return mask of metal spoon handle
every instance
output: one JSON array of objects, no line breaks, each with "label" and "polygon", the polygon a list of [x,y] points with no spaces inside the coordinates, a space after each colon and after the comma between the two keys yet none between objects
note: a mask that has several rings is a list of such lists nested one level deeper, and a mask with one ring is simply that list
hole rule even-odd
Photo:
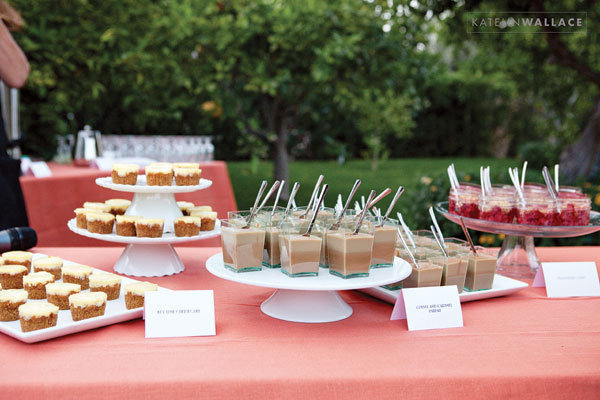
[{"label": "metal spoon handle", "polygon": [[252,220],[256,212],[260,199],[262,196],[265,190],[267,185],[267,181],[263,180],[260,187],[254,204],[251,210],[245,225],[244,228],[245,228],[249,227]]},{"label": "metal spoon handle", "polygon": [[367,205],[366,209],[370,209],[371,208],[377,203],[389,194],[391,193],[391,189],[389,188],[387,188],[376,197],[369,202],[368,200],[366,203],[368,206]]},{"label": "metal spoon handle", "polygon": [[333,225],[331,229],[335,230],[338,228],[342,221],[344,215],[347,210],[348,209],[352,199],[361,183],[361,179],[357,179],[348,197],[344,207],[337,220]]},{"label": "metal spoon handle", "polygon": [[[353,233],[354,235],[358,234],[359,231],[365,217],[367,213],[368,208],[364,208],[360,216],[359,220]],[[375,195],[375,190],[371,190],[367,202],[364,204],[371,204],[372,200]]]},{"label": "metal spoon handle", "polygon": [[389,215],[397,202],[403,193],[404,191],[404,187],[400,186],[397,191],[388,208],[379,225],[379,226],[383,226]]},{"label": "metal spoon handle", "polygon": [[309,237],[312,230],[322,203],[323,203],[325,196],[328,190],[328,184],[325,184],[322,189],[321,191],[321,195],[319,196],[317,206],[313,214],[309,225],[307,231],[304,235]]},{"label": "metal spoon handle", "polygon": [[271,219],[272,219],[278,203],[280,196],[285,184],[285,180],[282,180],[279,186],[279,190],[277,192],[274,203],[273,208],[270,215]]},{"label": "metal spoon handle", "polygon": [[304,216],[308,215],[308,213],[310,210],[313,203],[314,202],[319,190],[319,188],[324,178],[324,175],[320,175],[313,191],[305,213]]},{"label": "metal spoon handle", "polygon": [[463,217],[460,217],[461,226],[463,231],[470,246],[472,251],[476,256],[477,254],[477,252],[474,245],[471,237],[465,225]]},{"label": "metal spoon handle", "polygon": [[262,202],[257,209],[255,213],[256,214],[263,208],[269,199],[278,188],[280,185],[280,181],[275,181],[274,183],[266,195]]},{"label": "metal spoon handle", "polygon": [[300,182],[295,182],[291,191],[286,208],[285,212],[282,219],[282,222],[285,221],[294,201],[294,198],[298,191],[300,186]]}]

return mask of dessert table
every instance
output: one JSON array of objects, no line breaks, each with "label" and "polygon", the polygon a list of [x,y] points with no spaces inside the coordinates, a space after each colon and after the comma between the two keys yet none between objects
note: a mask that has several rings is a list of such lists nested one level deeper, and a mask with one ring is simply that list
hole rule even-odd
[{"label": "dessert table", "polygon": [[[292,323],[268,317],[260,311],[260,304],[272,293],[272,289],[242,285],[217,278],[209,273],[204,265],[208,257],[218,252],[221,248],[183,248],[178,251],[187,269],[180,274],[166,277],[145,279],[170,289],[213,289],[215,296],[217,336],[210,337],[144,339],[144,322],[140,319],[34,344],[27,344],[0,334],[3,361],[2,398],[73,398],[84,395],[90,398],[238,398],[253,399],[276,398],[394,398],[542,398],[571,399],[597,398],[600,391],[600,298],[548,299],[543,288],[527,288],[511,296],[463,303],[464,328],[409,332],[405,321],[389,321],[393,306],[355,291],[342,292],[342,296],[354,309],[353,316],[341,321],[323,324]],[[40,252],[110,270],[122,251],[118,248],[62,248],[34,248]],[[600,266],[600,247],[538,248],[541,261],[594,261]]]},{"label": "dessert table", "polygon": [[[86,201],[104,201],[111,198],[125,198],[131,200],[132,194],[113,191],[98,186],[95,182],[96,178],[110,176],[110,171],[101,171],[97,169],[49,163],[53,176],[42,178],[30,176],[22,176],[20,180],[26,204],[30,225],[37,231],[39,246],[103,246],[119,244],[109,244],[74,234],[67,228],[67,221],[74,216],[73,210],[81,206]],[[190,201],[200,205],[210,205],[218,214],[218,218],[226,218],[228,211],[237,209],[230,179],[228,173],[226,163],[222,161],[213,161],[200,163],[203,178],[212,180],[212,186],[206,190],[190,193],[181,193],[176,196],[176,201]],[[221,241],[217,238],[190,244],[194,246],[219,246]]]}]

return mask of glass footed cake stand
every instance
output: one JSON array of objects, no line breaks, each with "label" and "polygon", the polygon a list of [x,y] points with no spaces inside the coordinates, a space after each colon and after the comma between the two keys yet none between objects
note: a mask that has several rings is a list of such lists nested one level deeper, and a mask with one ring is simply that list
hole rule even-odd
[{"label": "glass footed cake stand", "polygon": [[[512,223],[505,223],[462,217],[467,228],[478,231],[497,234],[504,234],[505,238],[498,256],[497,272],[510,277],[525,279],[530,279],[534,277],[540,265],[540,261],[535,251],[534,238],[561,238],[583,236],[600,231],[600,213],[592,211],[590,215],[590,224],[585,226],[549,226],[527,225]],[[448,212],[448,202],[441,202],[436,204],[435,209],[446,218],[455,223],[460,224],[460,216]]]},{"label": "glass footed cake stand", "polygon": [[260,305],[262,312],[274,318],[293,322],[316,323],[332,322],[348,318],[353,312],[352,308],[341,298],[337,291],[344,290],[361,289],[384,285],[404,280],[411,274],[413,268],[405,261],[396,257],[392,267],[371,269],[368,277],[345,279],[330,274],[328,269],[320,267],[318,276],[293,278],[286,275],[279,269],[263,268],[259,271],[243,272],[238,273],[225,268],[221,252],[210,257],[206,263],[207,270],[215,276],[231,281],[249,285],[276,289],[274,293]]}]

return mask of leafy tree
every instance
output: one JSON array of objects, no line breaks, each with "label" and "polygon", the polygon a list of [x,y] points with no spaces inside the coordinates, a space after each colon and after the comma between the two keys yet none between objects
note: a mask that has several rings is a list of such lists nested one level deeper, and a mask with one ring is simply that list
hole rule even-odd
[{"label": "leafy tree", "polygon": [[[494,0],[447,1],[434,3],[424,0],[414,3],[413,12],[437,19],[440,23],[440,37],[443,44],[452,50],[450,65],[454,68],[488,76],[502,74],[516,89],[508,104],[512,111],[507,121],[507,128],[517,131],[523,131],[529,139],[550,137],[566,146],[561,157],[561,171],[572,180],[579,175],[586,176],[597,175],[600,171],[600,71],[597,64],[600,54],[600,31],[596,28],[600,20],[600,4],[594,1]],[[546,28],[547,33],[537,33],[478,35],[469,34],[465,28],[470,19],[469,12],[528,12],[537,17],[549,16],[543,12],[562,11],[587,12],[587,31],[573,34],[558,34],[551,28]]]}]

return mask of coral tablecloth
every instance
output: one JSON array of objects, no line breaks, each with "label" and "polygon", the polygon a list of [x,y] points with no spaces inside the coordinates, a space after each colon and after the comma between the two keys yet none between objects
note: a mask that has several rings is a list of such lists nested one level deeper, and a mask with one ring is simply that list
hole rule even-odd
[{"label": "coral tablecloth", "polygon": [[[217,332],[215,337],[144,339],[144,322],[136,320],[31,345],[0,334],[2,357],[0,398],[75,398],[82,396],[101,399],[158,398],[226,398],[259,399],[376,398],[380,399],[417,398],[469,399],[473,398],[566,399],[598,399],[600,390],[600,298],[548,299],[543,288],[528,288],[511,296],[463,304],[464,328],[408,332],[405,321],[389,321],[392,306],[355,291],[344,292],[342,296],[354,308],[354,314],[346,320],[324,324],[299,324],[273,319],[261,313],[259,304],[271,294],[271,289],[245,286],[216,278],[206,271],[204,264],[209,255],[219,252],[218,248],[181,248],[179,252],[187,270],[177,276],[148,279],[170,289],[211,289],[215,292]],[[118,257],[120,248],[38,248],[39,252],[55,255],[108,270]],[[543,261],[594,261],[600,266],[600,247],[538,249]]]},{"label": "coral tablecloth", "polygon": [[[95,240],[74,234],[67,227],[67,221],[74,217],[73,209],[81,206],[86,201],[104,201],[111,198],[121,198],[132,199],[133,193],[119,192],[103,188],[95,184],[95,179],[104,176],[109,176],[111,172],[88,168],[75,167],[49,163],[53,176],[45,178],[36,178],[32,176],[21,176],[21,184],[26,204],[30,225],[38,232],[38,246],[108,246],[115,245],[108,242]],[[176,194],[176,200],[181,201],[191,201],[199,205],[211,205],[218,214],[218,218],[226,218],[228,211],[237,209],[230,180],[225,162],[219,161],[201,163],[202,177],[213,181],[212,186],[207,189],[191,193]],[[212,246],[219,245],[219,238],[203,241],[198,243],[204,246]]]}]

